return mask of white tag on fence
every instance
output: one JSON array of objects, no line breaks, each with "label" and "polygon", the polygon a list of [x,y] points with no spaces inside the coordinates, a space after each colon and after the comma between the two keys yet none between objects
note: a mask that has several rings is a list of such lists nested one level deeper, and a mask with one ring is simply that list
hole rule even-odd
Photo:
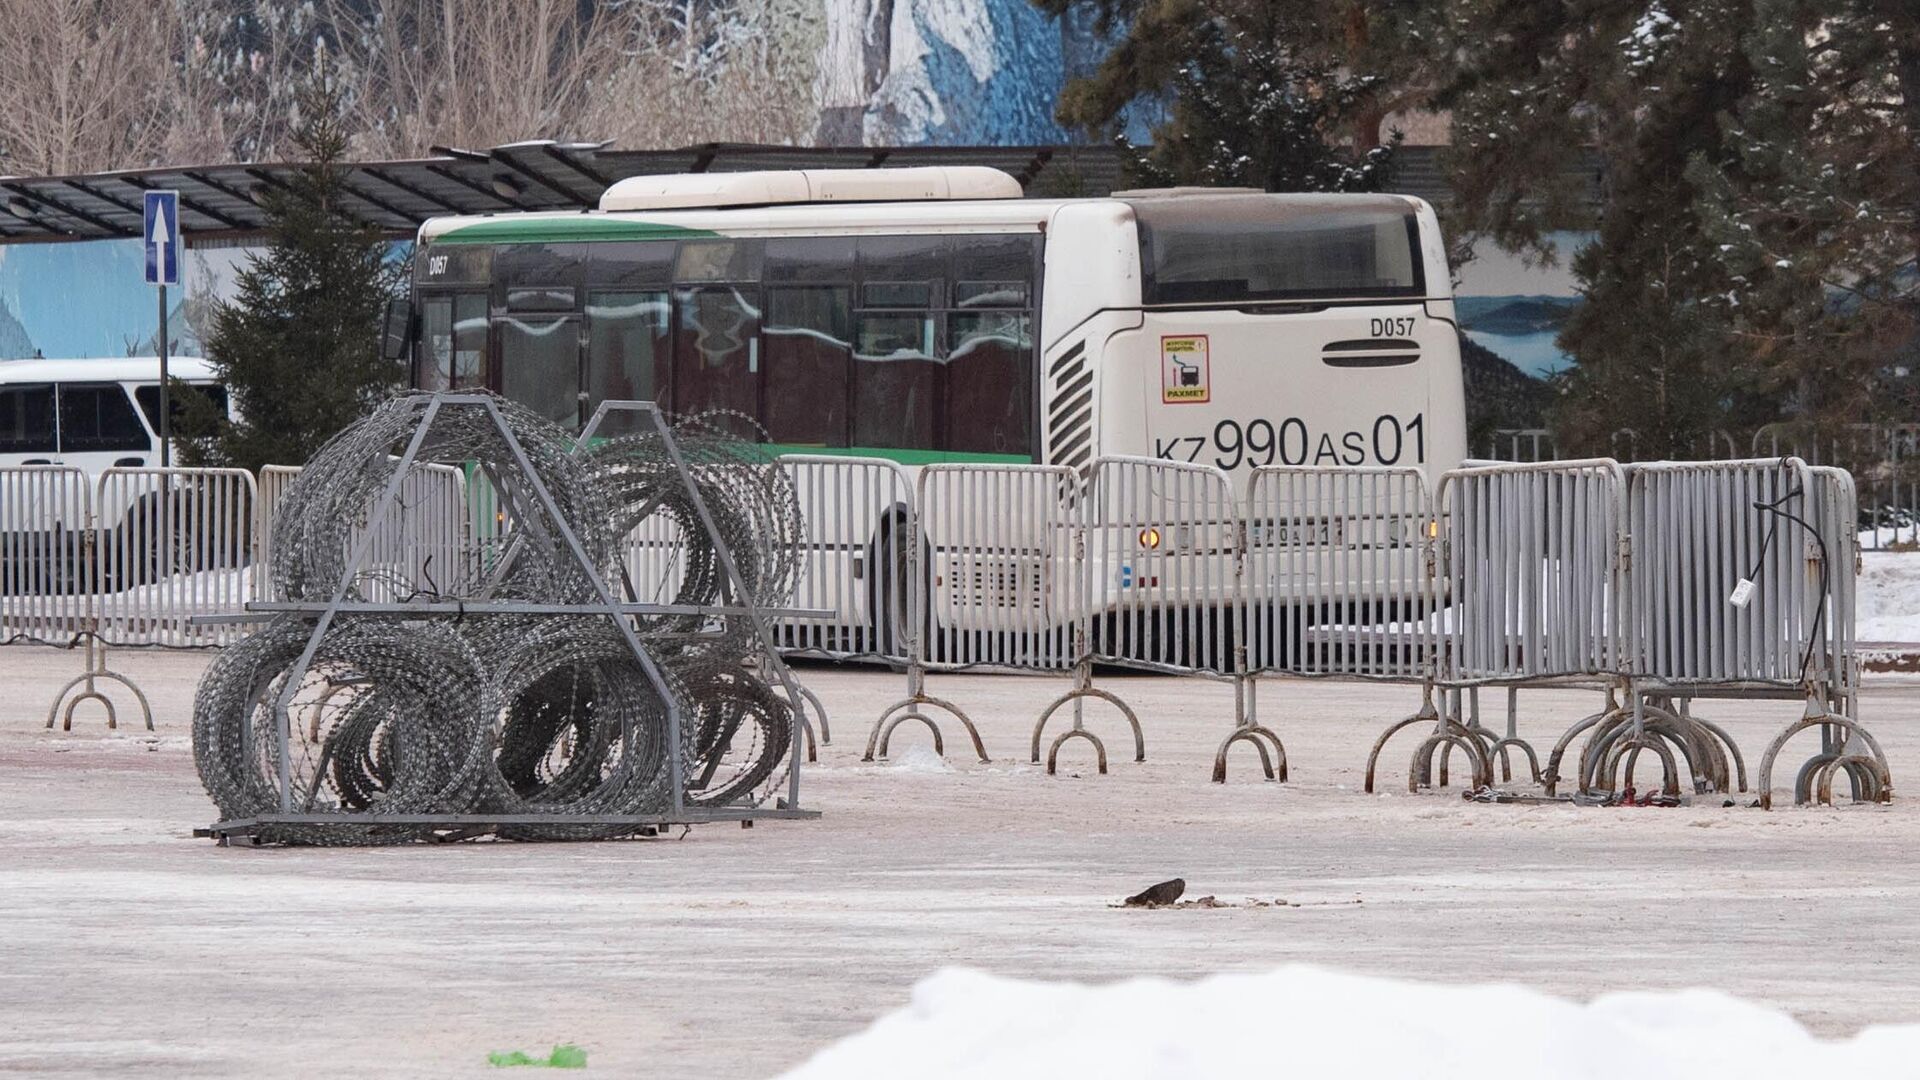
[{"label": "white tag on fence", "polygon": [[1734,607],[1744,609],[1749,605],[1755,590],[1755,585],[1753,581],[1746,578],[1741,578],[1729,596],[1727,601]]}]

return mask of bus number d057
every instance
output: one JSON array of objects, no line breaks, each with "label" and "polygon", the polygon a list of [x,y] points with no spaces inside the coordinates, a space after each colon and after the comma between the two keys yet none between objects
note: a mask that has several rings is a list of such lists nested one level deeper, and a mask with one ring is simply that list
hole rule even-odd
[{"label": "bus number d057", "polygon": [[1159,459],[1192,462],[1208,461],[1222,470],[1278,464],[1290,466],[1378,465],[1425,464],[1424,415],[1418,413],[1405,420],[1388,413],[1377,417],[1366,428],[1337,432],[1311,432],[1305,421],[1294,416],[1277,421],[1262,418],[1249,421],[1220,420],[1209,437],[1191,436],[1156,439],[1155,454]]}]

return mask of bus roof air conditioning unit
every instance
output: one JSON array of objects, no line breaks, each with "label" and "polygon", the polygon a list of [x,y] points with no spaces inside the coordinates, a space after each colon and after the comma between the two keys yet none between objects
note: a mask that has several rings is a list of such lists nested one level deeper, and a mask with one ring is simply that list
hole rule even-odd
[{"label": "bus roof air conditioning unit", "polygon": [[1254,195],[1269,194],[1263,188],[1251,187],[1170,186],[1166,187],[1116,190],[1111,193],[1113,198],[1166,198],[1219,195]]},{"label": "bus roof air conditioning unit", "polygon": [[833,169],[650,175],[621,179],[606,190],[599,203],[602,211],[633,211],[840,202],[877,202],[1016,199],[1024,194],[1018,181],[1003,171],[983,166],[927,166],[901,168]]}]

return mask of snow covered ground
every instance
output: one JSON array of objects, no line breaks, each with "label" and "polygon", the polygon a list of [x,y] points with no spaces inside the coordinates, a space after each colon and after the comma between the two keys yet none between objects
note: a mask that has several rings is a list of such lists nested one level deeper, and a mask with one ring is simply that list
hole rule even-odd
[{"label": "snow covered ground", "polygon": [[[1260,690],[1261,714],[1287,738],[1293,781],[1265,784],[1243,746],[1224,786],[1207,782],[1215,747],[1232,722],[1232,687],[1177,678],[1101,676],[1141,712],[1149,760],[1135,765],[1121,749],[1123,724],[1090,707],[1088,725],[1108,739],[1111,774],[1095,775],[1085,745],[1071,743],[1054,778],[1024,760],[1032,719],[1065,685],[1064,678],[932,675],[927,689],[974,712],[993,762],[932,758],[918,729],[897,732],[897,763],[861,763],[867,725],[904,691],[901,675],[813,666],[800,671],[832,711],[834,740],[801,789],[822,820],[697,829],[684,839],[567,845],[484,844],[384,850],[238,850],[191,838],[214,814],[193,773],[187,711],[206,654],[113,650],[108,663],[138,678],[154,702],[159,731],[106,730],[96,706],[82,705],[72,735],[42,730],[49,696],[81,667],[77,653],[8,645],[0,658],[0,1076],[264,1077],[348,1071],[357,1077],[499,1077],[487,1054],[580,1045],[592,1076],[776,1077],[901,1008],[929,975],[956,964],[1006,977],[1105,987],[1129,979],[1192,980],[1303,963],[1367,976],[1446,983],[1514,982],[1580,1002],[1627,990],[1719,989],[1782,1011],[1825,1040],[1920,1018],[1920,948],[1920,831],[1920,798],[1884,806],[1760,811],[1711,799],[1671,810],[1468,804],[1451,793],[1405,793],[1410,737],[1387,748],[1380,796],[1360,793],[1366,751],[1379,731],[1417,705],[1412,687],[1272,681]],[[1527,1005],[1503,994],[1460,997],[1456,1036],[1405,1028],[1429,1052],[1413,1076],[1472,1039],[1485,1076],[1563,1076],[1617,1031],[1619,1006]],[[1904,792],[1920,774],[1920,676],[1872,675],[1862,702]],[[1269,1074],[1351,1075],[1355,1068],[1303,1069],[1299,1049],[1321,1036],[1287,1027],[1294,992],[1237,1008]],[[1724,724],[1752,760],[1800,707],[1790,702],[1708,702],[1698,712]],[[1520,730],[1542,747],[1598,702],[1592,693],[1523,694]],[[1145,992],[1060,990],[1063,1030],[1097,1031],[1142,1055],[1163,1027],[1121,1031],[1080,1011]],[[1498,1026],[1483,1000],[1577,1033],[1575,1015],[1606,1022],[1541,1064],[1542,1036]],[[1120,898],[1173,875],[1220,904],[1148,911],[1112,907]],[[1383,1036],[1353,1042],[1353,1062],[1397,1061]],[[1858,1061],[1842,1053],[1796,1075],[1834,1075]],[[1367,999],[1433,1003],[1382,983]],[[1011,1001],[1031,1001],[1018,986],[973,983]],[[1714,1021],[1700,1045],[1721,1046],[1733,1021]],[[891,1075],[939,1075],[917,1057]],[[1712,1019],[1682,998],[1668,1016]],[[1776,1024],[1762,1050],[1798,1039]],[[1706,1064],[1694,1076],[1740,1074]]]},{"label": "snow covered ground", "polygon": [[1353,1080],[1480,1080],[1497,1075],[1554,1077],[1563,1080],[1698,1080],[1703,1077],[1779,1078],[1838,1075],[1909,1075],[1920,1061],[1920,1024],[1871,1028],[1845,1040],[1818,1039],[1783,1012],[1710,990],[1609,993],[1583,1004],[1518,986],[1421,983],[1292,965],[1271,972],[1221,975],[1188,982],[1138,978],[1099,986],[1011,979],[965,969],[947,969],[915,985],[909,1003],[785,1075],[786,1080],[1044,1080],[1083,1076],[1111,1080],[1265,1080],[1274,1076],[1343,1077]]}]

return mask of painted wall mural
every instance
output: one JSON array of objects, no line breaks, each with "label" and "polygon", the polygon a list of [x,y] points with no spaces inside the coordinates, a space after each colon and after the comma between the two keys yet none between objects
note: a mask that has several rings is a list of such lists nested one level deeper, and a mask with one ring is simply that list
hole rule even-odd
[{"label": "painted wall mural", "polygon": [[1545,378],[1568,367],[1571,361],[1556,344],[1557,335],[1579,299],[1568,263],[1586,239],[1583,233],[1552,233],[1554,257],[1550,265],[1538,265],[1500,251],[1489,244],[1482,244],[1471,261],[1461,268],[1457,291],[1457,309],[1465,338],[1497,355],[1533,378]]},{"label": "painted wall mural", "polygon": [[[143,248],[137,239],[0,246],[0,360],[38,356],[54,358],[107,358],[156,353],[159,318],[157,291],[143,281]],[[184,261],[182,287],[169,290],[169,337],[173,354],[199,355],[201,338],[216,302],[231,295],[234,275],[253,249],[241,247],[190,248]]]}]

